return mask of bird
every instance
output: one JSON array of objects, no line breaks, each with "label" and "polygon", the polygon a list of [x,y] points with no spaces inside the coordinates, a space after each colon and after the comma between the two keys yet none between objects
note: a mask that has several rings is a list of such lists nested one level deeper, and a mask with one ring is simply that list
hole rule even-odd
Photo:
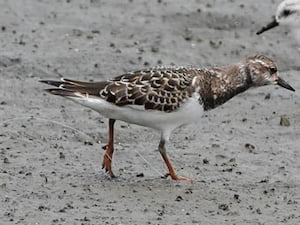
[{"label": "bird", "polygon": [[40,80],[40,82],[56,87],[44,89],[46,92],[66,98],[96,111],[108,119],[108,141],[104,148],[106,151],[103,157],[102,166],[111,177],[115,177],[112,168],[112,161],[114,149],[114,125],[116,120],[118,120],[151,128],[160,132],[160,138],[158,149],[168,170],[166,177],[170,176],[173,180],[194,181],[193,179],[181,176],[177,174],[170,160],[167,155],[166,146],[173,131],[180,126],[201,121],[201,117],[205,111],[211,110],[223,104],[236,95],[245,91],[250,88],[273,84],[278,85],[291,91],[296,90],[280,77],[278,73],[278,68],[275,62],[269,58],[263,55],[254,55],[246,58],[236,63],[224,66],[207,68],[189,67],[159,67],[131,72],[126,73],[105,81],[95,82],[85,82],[62,78],[58,81],[52,80]]},{"label": "bird", "polygon": [[300,0],[284,0],[279,4],[277,8],[276,13],[272,21],[268,24],[260,29],[256,34],[259,35],[266,31],[271,29],[280,25],[285,25],[289,26],[294,27],[300,26]]}]

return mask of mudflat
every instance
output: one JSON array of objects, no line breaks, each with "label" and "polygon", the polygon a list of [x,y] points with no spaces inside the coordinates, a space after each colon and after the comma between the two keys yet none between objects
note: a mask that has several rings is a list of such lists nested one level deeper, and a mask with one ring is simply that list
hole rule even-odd
[{"label": "mudflat", "polygon": [[[169,0],[153,1],[139,0],[87,1],[59,0],[23,1],[12,0],[0,2],[0,194],[0,224],[233,224],[299,224],[300,218],[300,110],[299,45],[288,28],[279,27],[257,36],[256,31],[269,22],[280,1],[195,0],[191,1]],[[237,96],[225,104],[199,118],[198,123],[179,128],[175,131],[167,148],[170,157],[179,175],[196,179],[201,182],[179,182],[160,178],[167,170],[157,149],[160,134],[150,129],[117,121],[116,126],[116,138],[113,168],[117,178],[111,179],[101,168],[103,153],[102,147],[107,141],[107,119],[93,111],[62,98],[44,93],[45,85],[39,83],[39,79],[57,79],[63,77],[86,81],[98,81],[108,79],[128,71],[164,65],[192,65],[202,67],[229,64],[258,53],[266,55],[278,62],[280,75],[295,88],[295,93],[278,87],[268,86],[250,90]]]}]

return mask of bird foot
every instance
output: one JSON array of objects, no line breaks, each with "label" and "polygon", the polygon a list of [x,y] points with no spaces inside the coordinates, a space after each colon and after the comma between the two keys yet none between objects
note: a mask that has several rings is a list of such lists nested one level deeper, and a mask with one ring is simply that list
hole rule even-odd
[{"label": "bird foot", "polygon": [[169,175],[172,179],[173,180],[177,180],[181,181],[194,182],[198,180],[196,180],[180,176],[176,175],[178,174],[172,174],[168,173],[164,175],[164,178],[167,178]]},{"label": "bird foot", "polygon": [[112,170],[112,168],[111,164],[112,158],[109,154],[105,153],[104,158],[103,156],[102,169],[106,169],[104,170],[113,178],[115,178],[115,176]]}]

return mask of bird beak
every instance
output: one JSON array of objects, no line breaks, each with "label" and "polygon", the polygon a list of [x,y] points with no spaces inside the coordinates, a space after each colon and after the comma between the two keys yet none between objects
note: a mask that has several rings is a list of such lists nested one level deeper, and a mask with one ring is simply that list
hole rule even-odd
[{"label": "bird beak", "polygon": [[277,81],[276,79],[277,85],[278,85],[289,90],[294,91],[296,90],[292,87],[285,81],[279,77],[278,77]]},{"label": "bird beak", "polygon": [[280,24],[276,21],[275,17],[272,22],[265,26],[260,29],[256,34],[259,35],[264,32],[273,28],[279,25]]}]

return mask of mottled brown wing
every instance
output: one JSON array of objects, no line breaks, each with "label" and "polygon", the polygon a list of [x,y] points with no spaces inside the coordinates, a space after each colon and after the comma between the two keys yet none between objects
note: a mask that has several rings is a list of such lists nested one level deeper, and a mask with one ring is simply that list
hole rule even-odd
[{"label": "mottled brown wing", "polygon": [[163,68],[161,69],[147,70],[124,74],[113,79],[107,82],[107,84],[99,93],[100,97],[119,106],[130,105],[141,105],[147,110],[156,110],[168,112],[171,112],[177,109],[186,99],[192,95],[193,89],[191,85],[192,80],[195,74],[194,74],[186,69],[173,69]]}]

